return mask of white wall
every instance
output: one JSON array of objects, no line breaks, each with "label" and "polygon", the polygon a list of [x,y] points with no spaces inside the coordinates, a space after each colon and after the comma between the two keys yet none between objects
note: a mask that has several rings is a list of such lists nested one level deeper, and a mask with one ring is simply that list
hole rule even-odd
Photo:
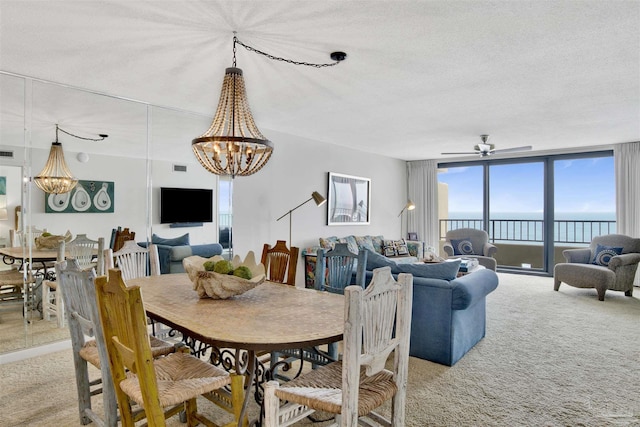
[{"label": "white wall", "polygon": [[[75,177],[81,180],[114,181],[114,213],[45,213],[45,194],[34,185],[32,187],[32,211],[31,224],[39,228],[45,228],[54,234],[64,234],[68,229],[74,236],[81,232],[92,238],[104,237],[107,245],[110,238],[112,228],[119,226],[126,227],[136,232],[136,241],[144,241],[154,233],[167,239],[189,233],[191,245],[218,242],[216,219],[211,223],[206,223],[201,227],[170,228],[169,224],[160,224],[159,204],[160,200],[160,187],[210,188],[214,190],[214,212],[216,211],[217,177],[203,169],[197,162],[189,163],[182,161],[177,163],[187,166],[187,172],[173,172],[173,162],[161,161],[150,162],[152,193],[148,202],[147,183],[147,159],[139,159],[91,154],[88,162],[82,163],[75,158],[77,153],[65,151],[65,158]],[[44,164],[49,153],[44,150],[33,149],[32,155],[35,174]],[[147,228],[148,203],[151,207],[151,229]]]},{"label": "white wall", "polygon": [[[164,161],[153,161],[152,166],[152,232],[164,238],[177,237],[189,232],[190,244],[202,244],[218,242],[217,219],[217,177],[203,168],[195,159],[191,164],[181,161],[176,163],[187,167],[187,172],[174,172],[173,163]],[[205,223],[200,227],[192,227],[170,228],[170,224],[160,224],[160,187],[200,188],[213,189],[214,201],[214,223]]]},{"label": "white wall", "polygon": [[[244,256],[251,249],[259,258],[264,243],[275,244],[276,240],[289,240],[289,226],[288,217],[276,223],[276,219],[309,198],[314,190],[326,196],[328,188],[328,171],[371,178],[371,225],[327,226],[327,205],[317,207],[312,201],[293,212],[292,233],[293,245],[302,249],[306,247],[317,246],[319,237],[357,235],[383,235],[390,238],[400,238],[400,220],[398,214],[406,203],[406,163],[402,161],[271,131],[262,130],[275,145],[273,156],[263,169],[252,176],[236,178],[234,182],[233,205],[233,235],[234,253]],[[301,258],[298,263],[296,283],[301,287],[304,283],[304,266]]]},{"label": "white wall", "polygon": [[[74,176],[81,180],[114,181],[114,213],[45,213],[45,194],[33,184],[31,194],[31,224],[39,228],[45,228],[53,234],[64,234],[68,229],[74,237],[80,233],[87,234],[88,238],[96,239],[100,237],[105,237],[105,245],[108,245],[112,229],[118,226],[127,227],[132,231],[136,231],[136,241],[142,241],[146,239],[147,209],[147,181],[146,160],[130,158],[91,154],[88,162],[82,163],[76,159],[76,153],[65,151],[65,159]],[[48,155],[48,150],[32,149],[32,168],[35,176],[45,163]]]}]

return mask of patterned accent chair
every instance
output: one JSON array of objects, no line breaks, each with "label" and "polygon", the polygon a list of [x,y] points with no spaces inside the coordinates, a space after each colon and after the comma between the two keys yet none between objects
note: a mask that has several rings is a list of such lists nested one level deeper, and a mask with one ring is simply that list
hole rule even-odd
[{"label": "patterned accent chair", "polygon": [[461,228],[459,229],[451,230],[446,233],[446,240],[443,246],[444,250],[449,257],[453,257],[476,258],[481,266],[496,271],[497,263],[493,257],[497,251],[497,247],[489,242],[488,234],[484,230],[468,228]]},{"label": "patterned accent chair", "polygon": [[640,262],[640,239],[618,234],[611,234],[594,237],[588,248],[572,249],[564,250],[563,254],[567,262],[557,264],[554,268],[554,290],[558,291],[562,282],[577,288],[596,288],[599,301],[604,301],[604,297],[607,290],[624,291],[625,295],[631,297],[633,292],[633,282],[638,270],[638,266]]}]

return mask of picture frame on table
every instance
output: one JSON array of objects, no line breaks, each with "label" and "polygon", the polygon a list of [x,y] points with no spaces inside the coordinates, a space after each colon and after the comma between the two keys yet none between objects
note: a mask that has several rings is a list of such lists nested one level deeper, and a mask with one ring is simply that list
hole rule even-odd
[{"label": "picture frame on table", "polygon": [[365,225],[370,224],[370,216],[371,180],[368,178],[329,172],[328,179],[327,225]]},{"label": "picture frame on table", "polygon": [[418,237],[416,232],[408,232],[408,240],[411,241],[418,241]]}]

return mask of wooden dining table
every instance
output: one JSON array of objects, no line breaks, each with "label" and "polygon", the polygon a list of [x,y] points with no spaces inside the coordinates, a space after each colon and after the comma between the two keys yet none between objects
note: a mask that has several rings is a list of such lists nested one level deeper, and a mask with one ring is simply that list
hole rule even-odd
[{"label": "wooden dining table", "polygon": [[256,371],[261,365],[257,355],[270,351],[307,348],[341,340],[344,327],[344,295],[305,289],[267,281],[244,293],[224,300],[199,297],[186,273],[143,277],[127,281],[127,286],[140,286],[146,312],[149,317],[181,332],[197,355],[201,355],[194,343],[198,341],[212,348],[211,362],[247,376],[242,414],[246,414],[252,386],[257,400],[262,393],[259,389],[268,377],[257,378]]},{"label": "wooden dining table", "polygon": [[28,248],[20,246],[16,247],[8,247],[0,248],[0,254],[5,264],[11,265],[18,261],[22,263],[30,257],[33,268],[36,272],[36,274],[41,271],[46,277],[48,264],[57,260],[58,249],[42,249],[32,248],[30,253]]},{"label": "wooden dining table", "polygon": [[[31,260],[31,270],[35,276],[42,275],[46,279],[53,280],[55,277],[53,263],[57,261],[58,253],[58,249],[39,249],[33,246],[30,252],[28,247],[17,246],[15,247],[8,247],[0,248],[0,254],[4,263],[8,265],[13,265],[16,261],[20,262],[19,269],[21,270],[25,260]],[[99,256],[98,251],[94,249],[94,256]],[[70,255],[69,251],[65,251],[65,258]]]}]

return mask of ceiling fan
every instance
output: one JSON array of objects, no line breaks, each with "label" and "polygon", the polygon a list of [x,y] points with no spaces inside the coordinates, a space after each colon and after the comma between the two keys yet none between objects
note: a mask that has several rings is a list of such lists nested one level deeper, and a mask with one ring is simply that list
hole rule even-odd
[{"label": "ceiling fan", "polygon": [[493,144],[488,144],[489,135],[480,135],[482,142],[473,147],[475,151],[471,152],[445,152],[440,154],[445,155],[459,155],[474,154],[478,154],[482,157],[486,157],[495,154],[515,152],[524,151],[528,151],[532,149],[532,146],[525,146],[502,149],[496,150]]}]

